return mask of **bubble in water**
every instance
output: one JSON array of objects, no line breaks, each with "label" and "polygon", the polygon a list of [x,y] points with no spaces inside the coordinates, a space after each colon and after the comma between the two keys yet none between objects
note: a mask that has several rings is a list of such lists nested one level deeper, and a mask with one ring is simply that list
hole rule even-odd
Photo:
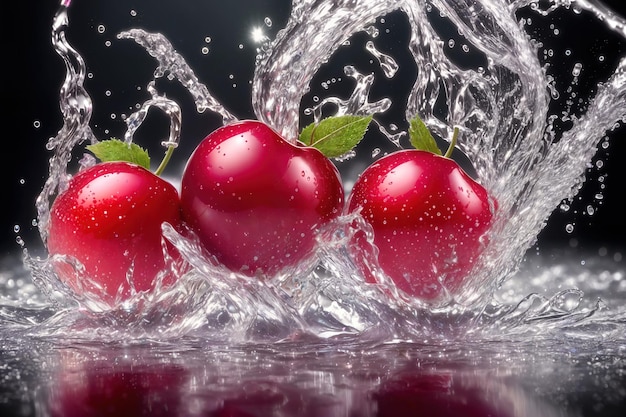
[{"label": "bubble in water", "polygon": [[566,232],[570,234],[573,233],[574,229],[574,225],[572,223],[568,223],[565,227]]},{"label": "bubble in water", "polygon": [[107,28],[103,25],[101,24],[97,26],[97,32],[101,34],[104,33],[105,33],[106,29]]}]

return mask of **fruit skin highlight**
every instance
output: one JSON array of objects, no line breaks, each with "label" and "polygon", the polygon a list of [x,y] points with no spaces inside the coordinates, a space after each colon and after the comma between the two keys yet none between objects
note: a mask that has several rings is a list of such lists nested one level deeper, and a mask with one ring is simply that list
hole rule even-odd
[{"label": "fruit skin highlight", "polygon": [[[397,287],[409,295],[428,302],[444,299],[447,291],[453,294],[460,289],[484,245],[481,240],[490,227],[493,217],[488,193],[484,188],[465,173],[452,159],[421,150],[407,149],[387,155],[365,169],[357,180],[351,192],[347,207],[349,213],[359,212],[373,230],[373,242],[378,250],[378,262],[380,267],[394,282]],[[366,240],[363,232],[357,231],[351,244],[353,257],[364,256]],[[368,282],[376,282],[362,259],[356,260]],[[362,251],[355,250],[355,245],[360,245]]]},{"label": "fruit skin highlight", "polygon": [[181,182],[181,203],[183,219],[210,254],[229,269],[250,276],[270,277],[305,260],[314,252],[316,245],[316,232],[341,214],[344,202],[344,193],[338,170],[329,159],[316,149],[289,143],[270,127],[260,121],[246,120],[219,128],[210,134],[199,144],[186,165]]},{"label": "fruit skin highlight", "polygon": [[[136,291],[147,291],[152,288],[157,274],[166,267],[162,247],[162,222],[168,222],[179,231],[181,227],[180,203],[177,191],[174,186],[142,167],[128,162],[104,162],[81,171],[72,178],[67,189],[58,196],[52,204],[47,247],[50,255],[67,255],[73,257],[85,266],[85,275],[103,288],[98,288],[85,281],[80,282],[75,270],[68,265],[58,263],[56,269],[60,279],[79,294],[86,290],[94,294],[99,294],[104,301],[112,302],[120,290],[121,299],[127,299],[132,293],[126,277],[132,267],[131,279]],[[170,284],[173,280],[173,275],[166,275],[163,284]],[[179,255],[168,243],[173,256]]]}]

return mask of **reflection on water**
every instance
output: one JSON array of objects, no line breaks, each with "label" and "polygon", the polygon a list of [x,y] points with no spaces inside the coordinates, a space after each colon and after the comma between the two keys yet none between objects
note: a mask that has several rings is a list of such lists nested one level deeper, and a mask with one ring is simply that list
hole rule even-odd
[{"label": "reflection on water", "polygon": [[341,346],[322,343],[301,345],[228,347],[224,346],[138,346],[134,347],[78,346],[54,349],[44,343],[33,347],[32,353],[40,363],[31,369],[14,369],[13,394],[22,398],[8,398],[16,413],[19,404],[27,415],[78,416],[121,415],[136,416],[401,416],[405,415],[530,417],[539,416],[583,416],[587,407],[608,413],[624,402],[622,365],[611,368],[587,351],[593,367],[586,366],[582,353],[571,354],[565,343],[561,349],[536,357],[526,349],[554,349],[553,343],[539,343],[522,349],[517,345],[500,345],[494,350],[468,342],[464,344],[452,343],[446,346],[401,344],[390,346]]}]

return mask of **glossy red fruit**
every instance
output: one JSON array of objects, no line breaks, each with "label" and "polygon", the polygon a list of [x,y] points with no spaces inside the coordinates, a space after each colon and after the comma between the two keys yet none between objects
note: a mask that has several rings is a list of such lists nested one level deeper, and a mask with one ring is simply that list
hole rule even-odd
[{"label": "glossy red fruit", "polygon": [[84,285],[92,293],[102,292],[102,300],[112,301],[121,287],[122,298],[126,298],[132,293],[126,276],[132,268],[132,283],[137,291],[146,291],[152,288],[158,272],[166,268],[162,247],[162,223],[167,222],[178,229],[181,224],[179,196],[174,186],[143,168],[127,162],[106,162],[91,167],[77,174],[70,182],[68,189],[59,195],[52,204],[47,247],[50,255],[68,255],[75,258],[85,266],[85,275],[103,288],[98,289],[84,282],[78,282],[75,272],[70,268],[58,268],[60,278],[76,291],[81,292]]},{"label": "glossy red fruit", "polygon": [[293,145],[284,140],[281,136],[265,124],[257,121],[241,121],[218,129],[207,136],[200,144],[189,159],[182,178],[181,197],[183,219],[198,236],[204,247],[229,269],[251,276],[273,276],[287,267],[293,266],[310,256],[316,245],[316,233],[321,227],[340,215],[343,207],[344,194],[338,171],[331,161],[314,148]]},{"label": "glossy red fruit", "polygon": [[[493,216],[488,192],[464,172],[455,161],[429,152],[417,150],[404,150],[385,156],[367,168],[356,181],[349,198],[348,211],[352,213],[359,210],[365,221],[371,225],[374,233],[374,243],[378,250],[378,263],[381,268],[395,283],[397,287],[409,295],[428,301],[440,300],[446,295],[443,286],[452,294],[460,288],[484,246],[483,239],[491,224]],[[353,245],[363,245],[365,239],[357,234]],[[372,275],[365,271],[366,279],[373,281]],[[358,265],[365,264],[357,260]]]}]

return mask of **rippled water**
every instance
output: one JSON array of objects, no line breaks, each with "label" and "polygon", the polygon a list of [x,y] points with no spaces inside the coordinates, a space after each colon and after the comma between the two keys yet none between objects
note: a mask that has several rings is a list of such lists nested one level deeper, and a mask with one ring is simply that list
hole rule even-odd
[{"label": "rippled water", "polygon": [[[592,1],[536,2],[516,0],[379,1],[294,1],[288,23],[275,37],[260,44],[253,77],[251,101],[256,115],[292,139],[305,121],[331,113],[374,114],[380,135],[337,162],[348,188],[364,162],[408,144],[402,120],[389,121],[385,116],[399,106],[407,119],[418,113],[438,136],[447,138],[453,126],[462,127],[461,149],[472,163],[476,176],[498,201],[499,209],[488,248],[472,273],[471,282],[457,298],[436,309],[365,284],[345,252],[345,240],[339,225],[320,231],[319,263],[314,267],[293,271],[267,283],[228,274],[203,257],[195,244],[166,227],[163,234],[179,247],[193,268],[173,287],[158,294],[140,294],[114,308],[103,308],[88,295],[79,298],[58,281],[51,268],[57,260],[26,255],[23,266],[10,261],[0,280],[0,318],[7,404],[25,404],[41,415],[70,415],[65,406],[78,409],[99,395],[81,393],[81,385],[133,386],[141,404],[167,405],[173,411],[167,415],[205,415],[256,410],[254,415],[394,415],[395,403],[442,414],[492,411],[498,415],[591,415],[585,408],[618,409],[624,402],[626,331],[626,270],[605,257],[589,256],[583,265],[573,258],[521,262],[555,207],[575,195],[599,143],[610,143],[605,133],[626,118],[626,59],[602,55],[593,63],[580,61],[574,44],[555,50],[548,40],[559,33],[558,19],[585,16],[606,22],[607,32],[626,43],[625,20]],[[73,6],[64,1],[53,23],[53,46],[66,63],[67,75],[59,96],[64,126],[50,142],[50,176],[37,203],[42,241],[46,240],[49,205],[71,176],[68,162],[82,145],[99,140],[91,123],[94,95],[85,88],[86,62],[67,36]],[[215,112],[225,124],[238,118],[217,100],[165,34],[133,26],[119,33],[115,42],[134,42],[156,60],[153,79],[144,87],[150,96],[125,117],[129,142],[152,107],[165,113],[171,122],[163,145],[176,147],[184,120],[179,104],[159,90],[157,81],[165,77],[180,84],[189,92],[199,113]],[[377,73],[367,73],[351,62],[345,65],[343,77],[314,84],[325,63],[348,47],[357,33],[368,38],[362,53],[379,66]],[[393,79],[406,67],[398,66],[394,53],[410,56],[416,72],[403,95],[373,94],[378,83]],[[397,19],[409,28],[404,52],[377,43],[381,32],[392,30],[386,19]],[[349,85],[347,96],[335,95],[329,85]],[[557,72],[561,59],[571,64],[570,71]],[[580,386],[589,387],[597,398],[582,395]],[[142,9],[131,9],[131,14],[141,17]],[[433,401],[408,400],[416,395]],[[547,24],[549,36],[541,36]]]}]

